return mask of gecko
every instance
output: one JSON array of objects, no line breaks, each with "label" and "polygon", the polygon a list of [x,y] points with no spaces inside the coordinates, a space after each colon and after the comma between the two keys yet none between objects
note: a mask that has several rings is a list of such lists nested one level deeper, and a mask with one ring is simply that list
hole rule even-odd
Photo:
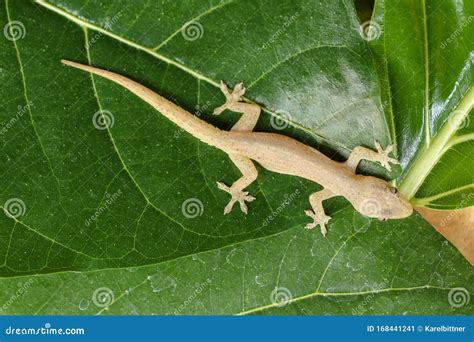
[{"label": "gecko", "polygon": [[125,88],[153,107],[164,116],[199,140],[226,153],[241,173],[241,177],[229,186],[221,182],[217,182],[218,189],[227,192],[232,197],[224,209],[224,214],[229,214],[237,202],[242,212],[247,214],[248,210],[246,202],[251,202],[257,199],[244,189],[257,180],[258,172],[253,162],[256,162],[269,171],[300,177],[318,184],[324,188],[308,196],[311,209],[305,210],[305,214],[313,220],[304,227],[311,230],[319,225],[322,234],[326,236],[327,230],[326,226],[331,218],[324,212],[323,201],[336,196],[343,196],[351,203],[355,210],[367,217],[376,218],[382,221],[390,219],[401,219],[410,216],[413,211],[412,205],[390,183],[372,176],[357,174],[356,169],[362,159],[377,162],[390,171],[392,164],[398,164],[397,160],[389,156],[395,145],[390,145],[384,150],[376,140],[376,152],[360,145],[354,148],[346,161],[340,162],[332,160],[318,150],[282,134],[267,132],[253,132],[262,110],[258,104],[246,102],[242,99],[245,89],[242,83],[237,84],[231,92],[222,80],[219,86],[226,99],[224,104],[214,109],[213,114],[219,116],[225,109],[243,114],[229,131],[222,130],[206,122],[148,88],[120,74],[67,60],[60,60],[64,64],[103,77]]}]

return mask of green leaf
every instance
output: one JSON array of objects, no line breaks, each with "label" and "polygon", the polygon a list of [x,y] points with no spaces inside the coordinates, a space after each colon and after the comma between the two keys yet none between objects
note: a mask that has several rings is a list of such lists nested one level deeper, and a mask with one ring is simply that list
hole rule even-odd
[{"label": "green leaf", "polygon": [[[453,293],[472,294],[472,267],[417,214],[403,221],[377,222],[358,215],[344,198],[330,199],[325,206],[332,219],[326,239],[317,231],[304,230],[309,195],[320,187],[303,180],[259,169],[259,180],[247,189],[256,197],[247,216],[235,209],[228,217],[221,214],[229,197],[215,186],[216,180],[231,184],[240,174],[225,154],[194,139],[130,93],[111,82],[61,65],[58,60],[65,58],[119,72],[143,84],[218,127],[228,130],[239,116],[228,111],[218,118],[210,114],[224,99],[217,86],[221,79],[232,86],[242,80],[248,88],[247,97],[265,107],[257,129],[290,135],[337,158],[345,155],[358,144],[373,146],[374,139],[389,145],[392,126],[383,115],[381,99],[386,95],[368,45],[359,35],[359,25],[351,2],[301,1],[176,2],[116,1],[111,2],[53,1],[35,3],[3,0],[0,13],[3,24],[18,27],[20,35],[10,28],[0,42],[1,114],[2,132],[0,202],[6,214],[0,216],[0,300],[4,314],[136,314],[355,313],[468,313],[470,306],[452,304]],[[384,174],[379,167],[365,167],[364,172]],[[182,29],[193,24],[197,37]],[[291,297],[289,306],[279,300]],[[99,119],[109,119],[107,128]]]},{"label": "green leaf", "polygon": [[472,84],[474,73],[472,65],[474,54],[474,2],[460,3],[456,1],[392,1],[382,0],[376,2],[373,25],[381,36],[372,43],[379,65],[379,70],[387,82],[384,83],[388,113],[394,123],[393,137],[397,142],[404,171],[399,179],[401,192],[417,206],[424,206],[436,209],[457,209],[474,205],[473,191],[474,187],[474,124],[473,120],[474,90]]}]

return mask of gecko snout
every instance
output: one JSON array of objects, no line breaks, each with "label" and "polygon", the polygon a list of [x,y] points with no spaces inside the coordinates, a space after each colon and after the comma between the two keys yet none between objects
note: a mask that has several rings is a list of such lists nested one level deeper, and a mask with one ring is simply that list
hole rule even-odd
[{"label": "gecko snout", "polygon": [[387,192],[383,198],[383,204],[384,210],[382,210],[382,216],[377,218],[382,221],[385,221],[389,219],[402,219],[411,216],[413,209],[412,205],[401,195],[395,187],[389,186]]},{"label": "gecko snout", "polygon": [[362,180],[366,182],[365,186],[366,190],[363,196],[359,197],[356,208],[359,212],[365,216],[377,219],[381,221],[386,221],[390,219],[402,219],[410,216],[413,211],[412,205],[401,195],[397,189],[390,184],[380,179],[372,177],[367,177]]}]

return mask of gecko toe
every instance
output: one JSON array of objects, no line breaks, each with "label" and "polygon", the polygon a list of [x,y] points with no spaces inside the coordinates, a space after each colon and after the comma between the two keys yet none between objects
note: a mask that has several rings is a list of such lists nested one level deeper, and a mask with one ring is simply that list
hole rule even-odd
[{"label": "gecko toe", "polygon": [[220,87],[221,91],[225,94],[224,95],[228,96],[229,95],[229,91],[227,86],[224,81],[221,80],[220,83]]},{"label": "gecko toe", "polygon": [[391,145],[388,145],[384,152],[388,154],[389,153],[393,151],[395,146],[394,144],[389,144]]},{"label": "gecko toe", "polygon": [[311,218],[315,219],[315,213],[310,209],[308,209],[304,211],[306,215],[310,217]]},{"label": "gecko toe", "polygon": [[309,210],[305,210],[306,215],[307,215],[313,219],[313,222],[309,223],[305,225],[305,229],[312,229],[319,225],[320,227],[321,232],[323,236],[326,236],[327,232],[326,224],[330,221],[331,217],[326,215],[325,215],[321,217],[316,217],[315,213],[312,210],[308,209]]},{"label": "gecko toe", "polygon": [[248,212],[248,208],[244,201],[242,200],[243,201],[239,201],[241,211],[245,214],[249,213]]},{"label": "gecko toe", "polygon": [[225,110],[225,106],[221,106],[217,107],[214,109],[212,114],[215,115],[219,115]]},{"label": "gecko toe", "polygon": [[248,213],[248,208],[245,202],[250,202],[255,200],[256,198],[248,194],[248,191],[236,190],[231,187],[229,187],[223,183],[217,181],[217,185],[219,189],[231,194],[231,198],[229,202],[224,209],[224,214],[229,214],[232,210],[235,203],[238,202],[240,207],[241,211],[246,214]]},{"label": "gecko toe", "polygon": [[235,202],[234,200],[231,200],[226,206],[224,209],[224,215],[225,215],[229,214],[232,210],[233,206],[234,206]]},{"label": "gecko toe", "polygon": [[217,184],[218,189],[222,190],[226,192],[230,193],[230,188],[228,186],[221,182],[216,182]]},{"label": "gecko toe", "polygon": [[384,167],[384,168],[390,172],[392,171],[391,165],[387,162],[384,162],[380,164]]},{"label": "gecko toe", "polygon": [[246,196],[244,200],[248,202],[251,202],[257,199],[253,196],[249,195],[247,196]]},{"label": "gecko toe", "polygon": [[400,164],[400,163],[397,159],[393,158],[389,158],[389,162],[393,164]]}]

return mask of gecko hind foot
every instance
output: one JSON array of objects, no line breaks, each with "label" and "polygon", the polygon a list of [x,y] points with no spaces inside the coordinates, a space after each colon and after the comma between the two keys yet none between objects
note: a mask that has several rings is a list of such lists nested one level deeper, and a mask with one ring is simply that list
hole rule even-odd
[{"label": "gecko hind foot", "polygon": [[327,233],[326,224],[330,221],[331,217],[326,215],[322,215],[321,217],[317,217],[313,210],[309,209],[305,210],[305,214],[314,220],[312,221],[314,222],[306,224],[305,227],[307,229],[312,229],[319,225],[320,227],[321,232],[324,237]]},{"label": "gecko hind foot", "polygon": [[248,213],[248,208],[245,201],[250,202],[255,200],[256,198],[248,194],[248,192],[240,190],[235,190],[220,182],[216,182],[219,189],[229,193],[232,196],[231,199],[224,209],[224,214],[230,213],[235,203],[238,202],[241,210],[243,212],[246,214]]},{"label": "gecko hind foot", "polygon": [[230,92],[226,84],[222,81],[220,83],[220,88],[222,92],[225,96],[226,98],[226,102],[222,105],[214,109],[213,113],[214,115],[218,115],[222,113],[225,109],[230,109],[231,106],[241,101],[241,97],[245,94],[245,88],[242,83],[237,84],[234,88],[232,92]]},{"label": "gecko hind foot", "polygon": [[395,164],[399,164],[399,162],[397,159],[389,157],[389,154],[393,151],[394,147],[394,145],[388,145],[386,149],[384,150],[379,143],[376,140],[375,145],[378,153],[376,161],[377,161],[385,168],[389,171],[391,171],[391,167],[390,163]]}]

